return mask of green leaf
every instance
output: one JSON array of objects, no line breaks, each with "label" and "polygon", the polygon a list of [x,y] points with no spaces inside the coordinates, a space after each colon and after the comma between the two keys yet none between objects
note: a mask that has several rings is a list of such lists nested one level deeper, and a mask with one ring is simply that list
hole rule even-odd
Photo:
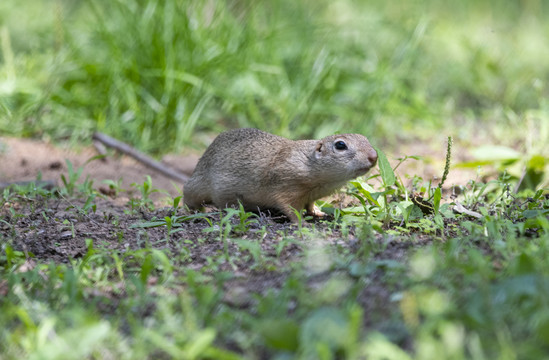
[{"label": "green leaf", "polygon": [[152,257],[153,257],[157,264],[156,267],[166,272],[171,272],[173,267],[168,256],[163,251],[156,249],[152,249],[151,252]]},{"label": "green leaf", "polygon": [[529,169],[533,169],[535,171],[542,172],[544,169],[547,162],[547,160],[544,156],[538,155],[534,155],[527,161],[527,166]]},{"label": "green leaf", "polygon": [[[37,358],[47,360],[52,359],[79,359],[92,358],[103,349],[111,333],[111,327],[107,321],[102,321],[94,322],[89,324],[83,323],[73,329],[69,329],[57,332],[54,326],[55,320],[51,318],[47,318],[41,322],[38,332],[39,339],[38,342],[40,344],[37,353],[41,354]],[[50,336],[55,330],[55,336]],[[78,342],[78,346],[73,345]]]},{"label": "green leaf", "polygon": [[148,254],[145,258],[145,259],[141,267],[140,278],[142,283],[145,284],[147,283],[147,280],[154,267],[153,259],[151,254]]},{"label": "green leaf", "polygon": [[390,164],[387,159],[385,155],[380,149],[376,148],[374,149],[377,151],[378,157],[378,164],[381,176],[383,180],[385,186],[390,186],[394,185],[396,179],[393,171]]},{"label": "green leaf", "polygon": [[438,214],[439,211],[442,194],[441,188],[439,187],[437,187],[434,193],[433,203],[434,207],[434,213],[437,214]]},{"label": "green leaf", "polygon": [[193,336],[192,340],[185,348],[184,354],[190,359],[196,359],[200,357],[212,344],[216,337],[216,330],[209,328],[201,331]]},{"label": "green leaf", "polygon": [[342,349],[347,342],[349,334],[349,323],[346,315],[342,310],[335,308],[327,307],[315,310],[303,323],[301,327],[300,336],[301,343],[307,350],[315,349],[322,344],[327,345],[332,349]]},{"label": "green leaf", "polygon": [[268,319],[261,322],[259,326],[259,333],[261,334],[267,345],[275,349],[282,350],[295,351],[298,347],[298,339],[299,327],[295,321],[290,319]]},{"label": "green leaf", "polygon": [[541,320],[538,320],[536,330],[537,330],[538,338],[542,340],[546,345],[549,345],[549,315],[546,311],[541,318]]},{"label": "green leaf", "polygon": [[173,207],[176,208],[178,207],[180,202],[181,202],[182,196],[178,196],[173,199]]},{"label": "green leaf", "polygon": [[155,227],[166,226],[167,224],[165,220],[158,220],[160,221],[155,221],[145,222],[137,224],[133,224],[128,228],[151,228]]},{"label": "green leaf", "polygon": [[524,253],[522,253],[515,259],[513,268],[514,272],[514,274],[521,275],[533,273],[537,272],[536,271],[536,269],[534,261],[531,256],[528,255]]},{"label": "green leaf", "polygon": [[475,149],[472,152],[473,157],[478,160],[492,161],[515,160],[521,158],[522,154],[513,149],[508,147],[503,146],[491,145],[485,145],[487,146],[482,146]]},{"label": "green leaf", "polygon": [[495,164],[493,160],[477,160],[479,161],[474,161],[462,162],[454,165],[454,168],[467,168],[472,169],[477,168],[480,166],[491,165]]},{"label": "green leaf", "polygon": [[93,243],[93,239],[89,238],[86,238],[85,241],[87,250],[85,255],[84,258],[84,262],[90,258],[90,257],[96,253],[96,252],[94,249]]},{"label": "green leaf", "polygon": [[370,359],[405,360],[410,360],[413,358],[409,355],[397,345],[388,340],[385,336],[378,332],[372,332],[368,337],[367,344],[364,348],[364,353],[366,358]]},{"label": "green leaf", "polygon": [[376,267],[371,264],[367,265],[359,262],[354,261],[349,265],[349,269],[348,270],[350,275],[354,277],[359,277],[368,275],[372,273],[376,270]]},{"label": "green leaf", "polygon": [[[383,193],[373,192],[373,189],[366,184],[363,185],[363,184],[357,181],[351,181],[350,183],[357,188],[360,194],[364,196],[367,200],[374,204],[378,206],[380,206],[377,200],[376,200],[379,195]],[[364,206],[366,205],[364,199],[362,198],[356,194],[350,194],[356,197],[362,204]]]},{"label": "green leaf", "polygon": [[539,216],[548,216],[549,214],[549,209],[541,210],[536,210],[524,210],[522,214],[524,218],[528,219],[535,218]]}]

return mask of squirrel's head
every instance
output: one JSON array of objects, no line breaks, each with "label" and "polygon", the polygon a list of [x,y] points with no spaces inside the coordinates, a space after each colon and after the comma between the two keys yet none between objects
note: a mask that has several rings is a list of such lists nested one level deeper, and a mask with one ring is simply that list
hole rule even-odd
[{"label": "squirrel's head", "polygon": [[314,161],[322,167],[322,171],[341,180],[349,180],[365,174],[376,164],[377,158],[377,154],[367,139],[367,138],[359,134],[341,134],[326,137],[318,141],[315,148]]}]

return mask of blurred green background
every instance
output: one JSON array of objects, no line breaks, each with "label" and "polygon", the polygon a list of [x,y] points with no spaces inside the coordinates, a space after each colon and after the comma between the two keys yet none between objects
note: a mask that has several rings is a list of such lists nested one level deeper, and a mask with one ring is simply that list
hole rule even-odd
[{"label": "blurred green background", "polygon": [[87,142],[95,129],[109,134],[156,155],[189,147],[204,148],[206,139],[200,133],[216,133],[233,127],[254,127],[293,138],[321,137],[336,132],[361,132],[377,143],[389,144],[408,140],[427,141],[437,134],[465,139],[482,136],[483,130],[495,142],[515,143],[527,132],[538,134],[549,126],[548,84],[549,78],[549,3],[539,0],[507,1],[471,0],[449,1],[254,0],[211,1],[207,0],[10,0],[0,2],[0,132],[7,135]]}]

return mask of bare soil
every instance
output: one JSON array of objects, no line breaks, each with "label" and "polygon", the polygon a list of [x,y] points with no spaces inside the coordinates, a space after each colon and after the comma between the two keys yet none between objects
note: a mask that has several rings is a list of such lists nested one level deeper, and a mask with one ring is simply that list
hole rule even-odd
[{"label": "bare soil", "polygon": [[[28,139],[12,138],[0,138],[0,182],[33,181],[40,175],[42,179],[54,181],[58,185],[62,185],[61,174],[67,176],[68,170],[67,161],[70,161],[74,169],[83,168],[79,183],[88,178],[94,181],[95,188],[107,192],[108,187],[103,180],[121,181],[121,188],[131,191],[116,202],[121,203],[131,197],[136,190],[131,184],[142,184],[145,180],[147,175],[151,176],[153,186],[166,192],[171,196],[175,196],[181,193],[183,184],[165,177],[161,174],[148,168],[142,164],[129,157],[110,152],[110,156],[88,162],[92,158],[99,155],[94,147],[86,147],[77,150],[55,146],[46,142]],[[168,155],[161,160],[165,165],[187,175],[191,174],[199,158],[198,154],[193,154],[184,156]],[[159,200],[163,194],[154,194],[154,199]]]}]

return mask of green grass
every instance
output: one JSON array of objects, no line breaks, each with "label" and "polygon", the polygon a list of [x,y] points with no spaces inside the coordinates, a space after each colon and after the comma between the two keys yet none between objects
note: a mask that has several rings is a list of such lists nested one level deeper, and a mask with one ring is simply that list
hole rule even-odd
[{"label": "green grass", "polygon": [[[237,209],[214,214],[182,214],[176,197],[170,210],[156,209],[149,196],[156,190],[149,178],[134,187],[141,192],[118,213],[103,209],[92,179],[80,180],[81,170],[70,166],[60,191],[49,191],[31,186],[2,191],[0,202],[0,359],[69,359],[93,358],[276,359],[541,359],[549,355],[549,257],[548,185],[549,91],[549,8],[544,1],[501,2],[491,1],[296,1],[108,0],[54,1],[21,0],[0,2],[0,133],[85,144],[94,130],[103,131],[153,154],[206,146],[204,134],[217,133],[228,128],[252,126],[293,138],[319,137],[338,132],[362,132],[387,153],[401,141],[419,145],[450,136],[471,148],[472,159],[457,165],[472,168],[492,166],[498,174],[495,180],[473,179],[456,189],[457,198],[451,198],[418,174],[408,174],[412,184],[395,175],[385,156],[380,152],[378,178],[353,181],[348,193],[358,200],[357,206],[341,209],[325,203],[323,207],[335,220],[287,228]],[[49,261],[26,250],[27,240],[39,235],[43,223],[55,230],[42,240],[56,249],[74,241],[81,249],[67,262]],[[101,224],[101,232],[82,235],[82,224]],[[452,211],[457,201],[474,215]],[[453,158],[464,150],[454,145]],[[118,192],[121,185],[109,183]]]},{"label": "green grass", "polygon": [[[1,358],[75,359],[80,358],[188,358],[195,359],[310,358],[437,359],[544,358],[549,351],[548,273],[549,237],[549,200],[545,191],[526,190],[520,195],[510,195],[506,176],[485,185],[471,182],[457,201],[479,214],[478,218],[450,211],[453,202],[430,205],[435,213],[425,214],[409,200],[407,188],[385,167],[381,184],[373,188],[364,181],[357,181],[349,191],[362,200],[363,208],[343,209],[335,220],[283,229],[274,223],[266,223],[240,209],[229,209],[223,214],[178,215],[180,198],[174,198],[172,210],[155,209],[145,200],[137,213],[132,202],[126,204],[127,218],[89,206],[101,196],[86,186],[75,186],[76,176],[71,176],[59,191],[38,190],[31,186],[5,190],[1,196],[5,220],[1,220],[0,285],[0,341]],[[72,233],[72,240],[57,240],[57,244],[86,242],[80,257],[71,258],[69,263],[45,262],[18,244],[22,236],[29,236],[51,223],[59,225],[59,232]],[[85,224],[116,231],[117,235],[82,239]],[[84,200],[71,200],[67,187]],[[323,210],[334,214],[338,210],[325,203]],[[149,178],[142,187],[154,191]],[[48,226],[45,235],[55,237]],[[213,244],[215,252],[203,251]],[[424,188],[430,194],[439,188]],[[19,222],[31,221],[27,228]]]},{"label": "green grass", "polygon": [[524,137],[504,130],[530,121],[547,123],[549,64],[540,60],[549,56],[547,6],[542,2],[531,1],[522,5],[484,1],[449,2],[443,5],[433,1],[410,3],[371,1],[278,1],[272,4],[250,1],[119,1],[89,0],[74,2],[58,0],[53,7],[33,0],[23,0],[15,7],[10,2],[2,4],[2,50],[0,98],[0,130],[18,136],[44,136],[56,139],[88,140],[92,130],[104,131],[150,152],[166,152],[188,146],[204,147],[193,135],[201,131],[218,132],[229,127],[251,126],[295,138],[320,137],[343,129],[363,133],[390,143],[398,138],[419,137],[427,140],[434,130],[465,139],[472,130],[467,124],[483,128],[497,120],[498,128],[491,133],[509,144]]}]

